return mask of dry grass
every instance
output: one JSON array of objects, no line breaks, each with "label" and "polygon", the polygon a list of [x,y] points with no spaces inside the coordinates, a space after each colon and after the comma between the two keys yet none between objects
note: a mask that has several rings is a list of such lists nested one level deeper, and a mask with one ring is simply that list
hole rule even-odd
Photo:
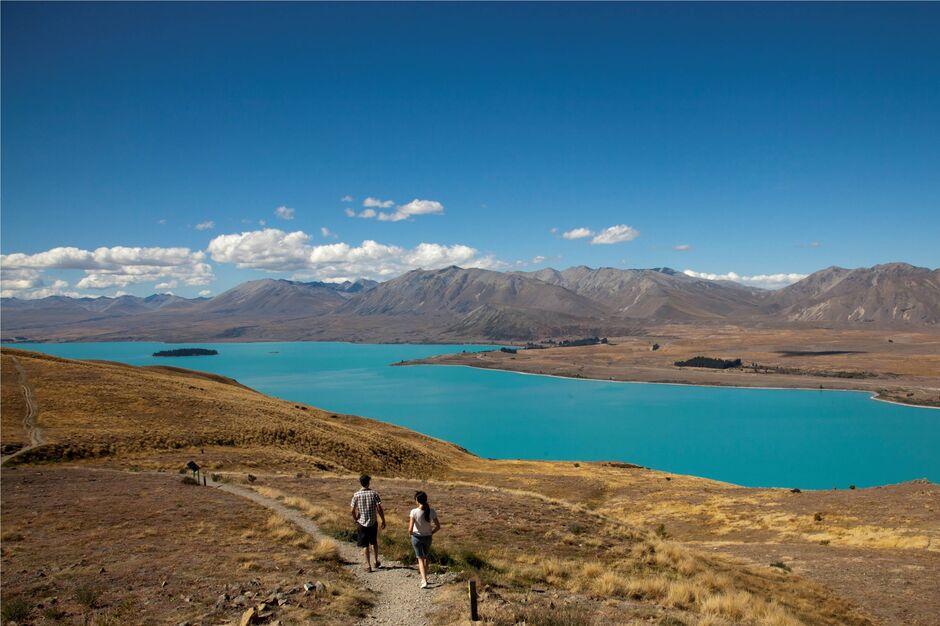
[{"label": "dry grass", "polygon": [[23,420],[27,413],[27,407],[23,392],[21,388],[19,377],[11,357],[5,351],[0,358],[2,365],[0,369],[0,404],[3,408],[0,412],[0,443],[5,451],[12,451],[29,443],[29,435],[23,425]]},{"label": "dry grass", "polygon": [[[428,476],[445,471],[453,463],[470,455],[455,446],[391,425],[359,417],[329,413],[311,407],[270,398],[221,377],[188,372],[171,368],[138,368],[110,362],[73,361],[3,347],[4,389],[14,388],[9,383],[15,355],[24,367],[42,407],[41,420],[48,444],[30,453],[22,462],[98,457],[142,451],[208,447],[213,446],[282,448],[303,455],[306,466],[324,470],[369,471],[375,473]],[[352,459],[358,459],[355,468],[344,467]]]},{"label": "dry grass", "polygon": [[[264,510],[220,490],[182,487],[173,475],[131,474],[49,466],[4,468],[2,475],[2,505],[4,534],[19,534],[19,541],[5,536],[2,551],[3,601],[19,597],[29,600],[29,618],[16,620],[22,624],[62,624],[211,623],[235,623],[244,608],[228,604],[220,610],[214,606],[219,595],[234,583],[259,595],[298,586],[311,579],[326,583],[331,593],[323,597],[292,595],[292,604],[305,604],[308,621],[282,619],[282,623],[307,623],[310,619],[333,624],[352,623],[352,619],[338,616],[362,614],[363,598],[347,580],[348,575],[336,560],[335,543],[309,541],[291,524],[267,515]],[[56,619],[45,619],[42,614],[52,596],[58,597]]]}]

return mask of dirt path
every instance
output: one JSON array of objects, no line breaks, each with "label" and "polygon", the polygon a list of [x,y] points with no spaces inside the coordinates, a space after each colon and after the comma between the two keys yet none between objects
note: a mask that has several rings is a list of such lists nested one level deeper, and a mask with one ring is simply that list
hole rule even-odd
[{"label": "dirt path", "polygon": [[40,427],[37,422],[38,408],[34,398],[33,391],[29,383],[25,370],[16,357],[12,357],[13,364],[18,374],[19,382],[23,392],[27,410],[23,420],[23,426],[29,436],[29,444],[16,452],[3,458],[3,463],[24,453],[29,450],[46,443]]},{"label": "dirt path", "polygon": [[[440,585],[435,576],[430,577],[431,586],[427,589],[419,589],[420,578],[416,568],[403,565],[399,562],[382,560],[382,569],[369,573],[362,570],[362,553],[354,546],[337,541],[341,557],[347,562],[350,572],[362,586],[375,594],[375,603],[368,616],[358,622],[363,625],[382,624],[407,626],[428,625],[432,622],[426,617],[431,609],[436,590]],[[297,510],[290,508],[275,500],[264,496],[248,488],[231,484],[208,481],[210,485],[227,492],[253,501],[292,521],[315,540],[328,538],[313,521]]]}]

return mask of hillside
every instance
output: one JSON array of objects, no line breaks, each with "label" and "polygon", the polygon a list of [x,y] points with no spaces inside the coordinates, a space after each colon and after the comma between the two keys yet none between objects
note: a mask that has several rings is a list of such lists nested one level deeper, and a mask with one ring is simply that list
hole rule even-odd
[{"label": "hillside", "polygon": [[448,268],[432,271],[415,270],[377,286],[361,296],[351,300],[340,309],[339,313],[363,316],[372,315],[414,315],[446,313],[464,315],[482,306],[498,306],[537,310],[542,312],[581,317],[601,317],[607,312],[595,302],[565,289],[523,276],[478,269]]},{"label": "hillside", "polygon": [[32,301],[3,299],[2,337],[4,341],[116,341],[137,340],[192,341],[331,340],[379,342],[524,341],[548,337],[591,335],[621,336],[632,334],[636,328],[668,323],[711,325],[725,323],[753,326],[871,327],[880,329],[936,327],[940,321],[940,271],[896,263],[854,270],[827,268],[779,291],[768,291],[729,282],[698,279],[666,268],[628,269],[575,267],[564,270],[545,269],[534,272],[501,272],[453,267],[436,270],[415,270],[385,282],[359,281],[339,284],[268,279],[246,282],[210,299],[189,300],[169,295],[91,299],[56,296]]},{"label": "hillside", "polygon": [[904,325],[937,325],[940,321],[940,270],[915,267],[901,262],[852,270],[834,267],[820,271],[795,284],[767,295],[765,309],[768,313],[790,322],[823,322],[842,325],[859,324],[879,326]]},{"label": "hillside", "polygon": [[760,299],[754,290],[731,283],[693,278],[667,268],[628,270],[579,266],[560,271],[549,269],[534,272],[529,275],[542,281],[561,286],[602,305],[624,317],[652,322],[736,319],[753,315],[757,312]]},{"label": "hillside", "polygon": [[[940,487],[918,483],[846,492],[751,489],[615,463],[566,463],[482,460],[450,444],[373,420],[337,414],[264,396],[227,379],[171,368],[139,368],[111,363],[73,361],[4,348],[1,355],[3,378],[3,443],[18,434],[26,405],[16,399],[22,381],[32,392],[38,407],[37,422],[48,442],[6,462],[3,474],[4,530],[15,543],[4,542],[3,565],[48,571],[43,584],[53,586],[76,574],[55,568],[58,559],[82,559],[73,545],[26,523],[31,508],[51,516],[46,504],[31,505],[27,494],[55,493],[62,528],[97,528],[96,540],[121,551],[138,539],[161,505],[144,492],[136,497],[137,512],[111,534],[107,508],[82,506],[89,498],[112,502],[126,510],[133,485],[144,481],[185,510],[185,522],[195,534],[224,502],[201,506],[202,490],[178,493],[150,480],[148,470],[176,472],[190,458],[236,485],[252,472],[251,486],[268,497],[291,503],[337,537],[348,532],[348,496],[358,471],[372,472],[391,518],[384,554],[405,557],[409,548],[401,522],[416,488],[429,490],[446,526],[435,547],[459,574],[477,577],[484,583],[481,610],[492,623],[538,622],[563,607],[569,624],[632,623],[865,625],[879,623],[937,624],[933,584],[940,572],[938,520],[924,505],[940,497]],[[140,601],[146,586],[125,591],[129,579],[148,575],[141,560],[110,563],[106,554],[96,551],[89,565],[110,572],[96,577],[111,602]],[[187,571],[188,560],[227,559],[238,544],[215,527],[213,554],[189,543],[190,556],[175,551],[176,570]],[[450,623],[464,610],[463,587],[442,586],[434,623]],[[219,611],[210,587],[192,594],[193,613]],[[36,593],[32,577],[5,582],[4,594]],[[220,587],[228,581],[210,568],[202,576]],[[80,468],[123,470],[120,475],[90,474]],[[287,575],[265,569],[266,582]],[[24,464],[56,460],[55,466],[37,464],[35,472]],[[277,557],[289,564],[297,552]],[[825,522],[812,521],[819,510]]]}]

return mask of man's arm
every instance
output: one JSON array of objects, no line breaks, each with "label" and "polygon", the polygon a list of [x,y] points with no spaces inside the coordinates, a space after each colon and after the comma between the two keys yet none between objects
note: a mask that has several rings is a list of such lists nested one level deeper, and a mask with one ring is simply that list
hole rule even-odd
[{"label": "man's arm", "polygon": [[358,521],[359,514],[356,499],[354,498],[351,502],[350,507],[351,515],[354,521]]},{"label": "man's arm", "polygon": [[386,528],[386,523],[384,511],[382,506],[380,502],[376,504],[376,508],[381,521],[381,528],[384,529]]}]

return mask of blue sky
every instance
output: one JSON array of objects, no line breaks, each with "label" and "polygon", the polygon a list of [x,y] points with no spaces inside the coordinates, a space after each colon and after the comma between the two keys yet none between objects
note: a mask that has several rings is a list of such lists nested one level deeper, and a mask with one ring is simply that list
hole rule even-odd
[{"label": "blue sky", "polygon": [[456,264],[527,270],[548,266],[671,267],[710,275],[775,276],[750,282],[776,286],[828,265],[855,267],[900,260],[936,268],[940,254],[940,4],[503,4],[2,3],[2,238],[4,295],[151,293],[218,293],[244,280],[261,276],[333,279],[361,276],[387,278],[412,268]]}]

